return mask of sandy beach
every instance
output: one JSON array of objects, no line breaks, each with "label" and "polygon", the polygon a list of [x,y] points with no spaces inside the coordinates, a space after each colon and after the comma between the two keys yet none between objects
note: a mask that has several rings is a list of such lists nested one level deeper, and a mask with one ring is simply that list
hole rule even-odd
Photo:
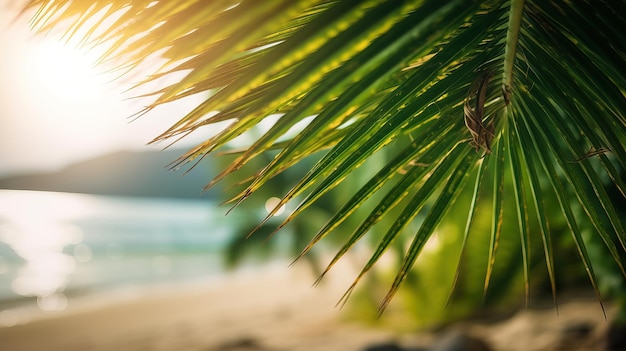
[{"label": "sandy beach", "polygon": [[390,339],[392,333],[374,330],[343,321],[341,310],[335,306],[348,281],[332,275],[324,284],[312,288],[313,276],[306,267],[281,267],[269,267],[259,272],[243,272],[211,285],[167,289],[142,296],[129,297],[92,306],[90,305],[50,314],[39,320],[0,329],[0,349],[16,351],[60,350],[117,350],[121,351],[148,350],[323,350],[359,350],[369,344]]},{"label": "sandy beach", "polygon": [[[350,281],[350,273],[338,270],[321,285],[312,288],[313,276],[305,265],[292,267],[278,265],[254,272],[240,272],[219,283],[186,287],[175,287],[91,305],[87,304],[61,312],[52,313],[31,322],[0,328],[0,350],[23,351],[56,350],[76,351],[105,350],[128,351],[169,350],[228,351],[276,350],[281,351],[363,351],[372,345],[395,342],[405,346],[407,350],[432,350],[431,345],[443,336],[432,333],[397,334],[390,330],[372,328],[346,319],[341,310],[335,306]],[[482,338],[492,350],[602,350],[602,336],[608,326],[597,303],[592,299],[574,300],[561,303],[558,317],[550,307],[523,310],[505,319],[494,322],[461,324],[453,329]],[[590,330],[580,339],[576,327],[589,326]],[[436,350],[457,350],[451,347]]]}]

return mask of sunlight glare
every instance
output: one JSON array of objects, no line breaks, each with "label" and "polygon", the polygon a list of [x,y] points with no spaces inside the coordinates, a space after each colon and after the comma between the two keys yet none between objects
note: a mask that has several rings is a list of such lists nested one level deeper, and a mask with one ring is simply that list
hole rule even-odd
[{"label": "sunlight glare", "polygon": [[57,293],[49,295],[37,297],[37,304],[40,309],[44,311],[62,311],[66,309],[68,305],[68,301],[66,296],[61,293]]},{"label": "sunlight glare", "polygon": [[[91,250],[82,242],[85,236],[79,227],[69,222],[70,219],[84,218],[95,210],[92,204],[92,197],[87,195],[3,190],[0,194],[0,203],[9,203],[13,205],[0,208],[0,218],[4,219],[0,227],[0,242],[6,244],[20,257],[24,260],[10,286],[11,290],[18,295],[38,298],[38,306],[43,310],[64,310],[68,301],[63,294],[70,275],[75,271],[77,262],[88,261],[91,257]],[[65,248],[70,245],[76,247],[74,255],[67,254]]]},{"label": "sunlight glare", "polygon": [[62,103],[87,103],[95,101],[102,92],[102,88],[106,83],[104,74],[99,72],[95,64],[97,58],[95,54],[85,49],[73,48],[71,45],[52,40],[47,40],[39,43],[33,47],[32,52],[25,67],[30,71],[28,75],[33,81],[34,85],[52,99]]},{"label": "sunlight glare", "polygon": [[[274,210],[274,208],[280,204],[281,200],[280,198],[276,197],[271,197],[265,202],[265,206],[264,206],[267,212],[270,213]],[[285,205],[282,205],[277,211],[274,215],[275,216],[279,216],[284,213],[285,209]]]}]

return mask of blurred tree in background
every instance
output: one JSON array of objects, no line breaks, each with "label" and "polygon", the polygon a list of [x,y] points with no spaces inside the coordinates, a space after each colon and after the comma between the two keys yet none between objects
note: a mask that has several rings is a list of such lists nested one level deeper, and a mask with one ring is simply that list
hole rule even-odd
[{"label": "blurred tree in background", "polygon": [[[386,253],[395,259],[394,266],[383,265],[374,278],[387,282],[370,284],[367,290],[380,301],[379,312],[385,309],[404,281],[407,288],[399,294],[406,307],[427,318],[454,318],[471,313],[485,295],[486,301],[505,301],[520,292],[530,297],[531,288],[557,296],[557,290],[579,280],[579,273],[570,278],[569,265],[576,265],[598,294],[623,293],[625,240],[623,204],[625,196],[626,136],[626,67],[624,1],[499,1],[428,0],[414,1],[236,0],[196,1],[110,0],[106,1],[32,0],[26,9],[38,9],[32,23],[38,32],[62,25],[68,37],[80,35],[86,46],[107,45],[102,61],[115,62],[122,73],[147,66],[152,70],[138,86],[157,87],[142,96],[153,100],[140,115],[166,103],[201,93],[206,98],[154,142],[181,137],[198,130],[210,130],[213,135],[181,157],[173,166],[193,165],[212,153],[226,151],[228,163],[208,187],[222,181],[238,185],[229,202],[235,206],[247,200],[252,207],[264,206],[269,197],[278,197],[265,216],[250,226],[269,235],[285,225],[302,257],[319,242],[331,242],[339,250],[327,267],[321,266],[322,275],[363,239],[374,248],[345,297]],[[453,289],[456,307],[441,311]],[[231,148],[233,140],[248,141],[246,148]],[[243,241],[233,243],[233,263]],[[285,204],[290,210],[286,216],[274,216]],[[159,83],[174,74],[175,82]],[[159,67],[149,60],[157,54]]]}]

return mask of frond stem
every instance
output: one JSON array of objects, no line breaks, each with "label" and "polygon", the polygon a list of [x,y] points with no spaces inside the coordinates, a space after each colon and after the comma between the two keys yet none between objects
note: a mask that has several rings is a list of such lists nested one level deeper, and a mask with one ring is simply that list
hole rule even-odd
[{"label": "frond stem", "polygon": [[510,7],[509,17],[506,41],[503,68],[504,72],[503,79],[503,90],[505,94],[505,98],[508,104],[512,83],[512,75],[518,39],[525,0],[512,0]]}]

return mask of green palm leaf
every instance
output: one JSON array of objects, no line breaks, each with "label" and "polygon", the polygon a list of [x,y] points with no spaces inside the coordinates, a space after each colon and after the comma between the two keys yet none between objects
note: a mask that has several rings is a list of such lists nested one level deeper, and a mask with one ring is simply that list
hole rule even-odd
[{"label": "green palm leaf", "polygon": [[[326,271],[385,218],[392,218],[369,260],[347,294],[399,236],[417,220],[419,224],[381,309],[388,304],[438,225],[452,214],[447,213],[470,179],[476,179],[468,209],[462,254],[470,234],[480,193],[492,192],[492,230],[485,285],[486,292],[496,258],[499,238],[504,235],[502,221],[512,217],[517,220],[528,295],[530,228],[537,222],[549,276],[555,296],[555,272],[552,239],[544,202],[553,199],[558,203],[593,286],[598,290],[592,263],[582,239],[580,223],[590,223],[624,274],[620,253],[626,252],[624,224],[605,188],[609,182],[625,197],[626,141],[626,51],[624,5],[618,1],[464,1],[460,0],[392,1],[251,1],[70,1],[32,0],[27,8],[39,8],[32,23],[40,31],[64,25],[67,36],[81,35],[85,45],[108,45],[102,61],[115,61],[124,72],[139,67],[146,59],[160,53],[162,65],[138,85],[152,84],[171,74],[184,74],[182,79],[141,95],[153,100],[141,114],[169,102],[203,92],[207,98],[154,141],[173,138],[226,121],[230,123],[174,163],[177,167],[196,162],[214,151],[237,154],[235,159],[208,186],[224,181],[260,155],[271,152],[276,156],[249,176],[244,190],[230,201],[239,204],[273,178],[311,156],[322,153],[317,162],[290,189],[259,227],[287,202],[300,201],[294,212],[277,229],[282,228],[326,195],[346,186],[351,196],[309,242],[301,256],[363,208],[371,208],[330,263]],[[275,123],[243,149],[230,150],[230,141],[251,131],[270,115],[278,116]],[[361,184],[346,184],[352,173],[365,167],[372,168],[371,179]],[[515,199],[515,216],[507,218],[503,204],[506,197]],[[388,155],[381,164],[371,164],[374,155]],[[304,124],[295,134],[289,131]]]}]

